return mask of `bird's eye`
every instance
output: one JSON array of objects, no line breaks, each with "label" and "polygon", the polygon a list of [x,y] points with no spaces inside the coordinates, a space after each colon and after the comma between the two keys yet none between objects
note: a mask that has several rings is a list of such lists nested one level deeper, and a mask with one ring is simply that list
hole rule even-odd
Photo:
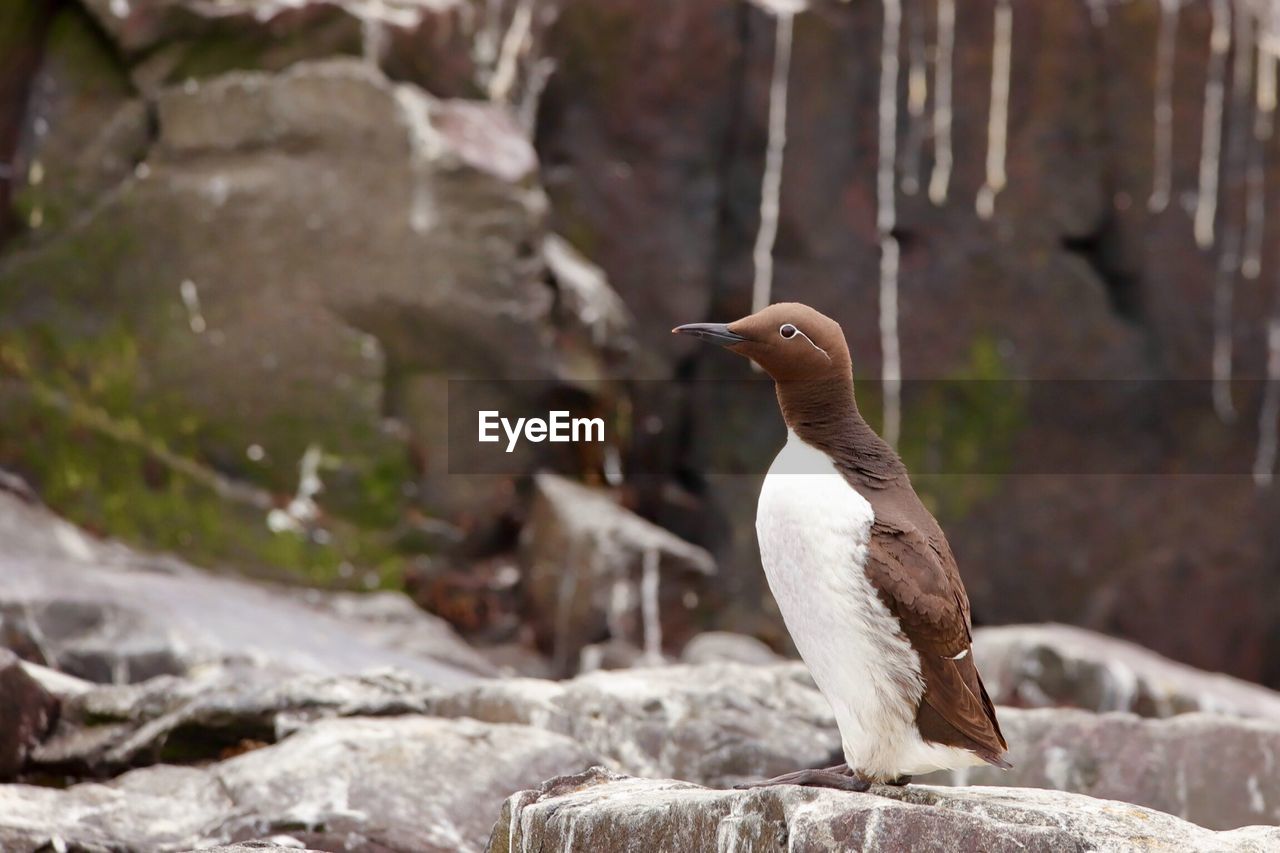
[{"label": "bird's eye", "polygon": [[779,330],[780,336],[785,339],[791,339],[797,334],[798,330],[794,325],[788,323],[782,325]]}]

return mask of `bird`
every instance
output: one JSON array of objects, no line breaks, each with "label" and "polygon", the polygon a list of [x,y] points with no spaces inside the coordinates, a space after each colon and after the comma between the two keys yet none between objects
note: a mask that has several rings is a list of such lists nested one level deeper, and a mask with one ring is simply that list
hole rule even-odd
[{"label": "bird", "polygon": [[905,784],[920,773],[988,764],[1008,770],[1007,748],[994,707],[978,673],[972,652],[970,606],[955,558],[942,529],[916,493],[901,457],[867,423],[857,408],[850,351],[839,323],[801,303],[777,303],[731,323],[693,323],[675,327],[673,333],[701,338],[751,360],[772,378],[788,437],[765,476],[757,504],[756,527],[763,572],[796,648],[830,705],[840,733],[844,763],[825,768],[806,768],[743,786],[789,784],[866,792],[872,784]]}]

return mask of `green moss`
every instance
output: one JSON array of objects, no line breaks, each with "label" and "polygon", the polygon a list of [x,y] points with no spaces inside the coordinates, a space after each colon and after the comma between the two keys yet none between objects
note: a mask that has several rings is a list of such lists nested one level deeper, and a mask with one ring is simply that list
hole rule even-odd
[{"label": "green moss", "polygon": [[943,381],[912,384],[904,401],[903,430],[899,450],[910,471],[923,472],[912,477],[921,496],[932,511],[945,520],[965,517],[977,503],[994,492],[1011,463],[1013,443],[1026,421],[1026,391],[1009,373],[992,338],[981,336],[971,347],[968,365]]},{"label": "green moss", "polygon": [[[218,431],[175,404],[137,391],[136,380],[141,368],[138,340],[117,324],[96,335],[73,343],[42,325],[0,336],[0,374],[14,378],[0,401],[6,416],[0,419],[0,465],[21,471],[55,510],[89,529],[147,548],[177,552],[203,565],[227,565],[319,583],[338,582],[344,563],[375,571],[384,585],[398,584],[404,559],[394,551],[389,533],[338,517],[325,519],[330,538],[324,545],[290,532],[275,533],[267,528],[263,509],[226,500],[206,480],[186,474],[163,461],[168,457],[185,458],[205,468],[200,449]],[[377,483],[377,510],[368,519],[384,522],[392,521],[390,483],[400,472],[387,464],[365,481]]]},{"label": "green moss", "polygon": [[[283,405],[278,416],[254,425],[271,463],[254,463],[245,456],[245,428],[237,412],[195,407],[182,388],[164,392],[150,379],[160,358],[201,356],[174,346],[164,335],[175,327],[176,300],[155,292],[154,248],[137,236],[136,217],[127,199],[76,231],[63,234],[0,266],[0,451],[0,464],[21,471],[56,510],[86,527],[151,549],[172,550],[204,565],[221,565],[321,583],[339,580],[347,563],[391,586],[398,582],[404,560],[391,533],[406,505],[403,484],[412,476],[402,443],[382,433],[374,419],[319,424]],[[286,502],[297,486],[297,459],[312,440],[319,440],[332,463],[323,471],[326,542],[322,544],[288,532],[275,534],[266,527],[264,509],[229,500],[213,489],[210,473],[256,487]],[[200,477],[182,469],[188,462]]]}]

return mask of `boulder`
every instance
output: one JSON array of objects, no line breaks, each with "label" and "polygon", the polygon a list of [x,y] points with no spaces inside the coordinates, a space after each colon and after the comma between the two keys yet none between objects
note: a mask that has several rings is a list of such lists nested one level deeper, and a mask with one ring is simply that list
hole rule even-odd
[{"label": "boulder", "polygon": [[1010,747],[1008,759],[1014,766],[1009,772],[983,766],[924,776],[924,781],[943,784],[1012,786],[1070,791],[1104,799],[1119,800],[1166,812],[1210,829],[1230,829],[1256,823],[1280,825],[1280,721],[1244,720],[1194,712],[1167,719],[1144,719],[1128,713],[1097,714],[1071,709],[1020,710],[1002,707],[999,720]]},{"label": "boulder", "polygon": [[[624,343],[626,317],[598,274],[566,251],[544,251],[546,202],[538,182],[538,159],[513,111],[502,103],[439,99],[409,83],[393,82],[372,64],[348,58],[293,63],[280,72],[231,71],[145,91],[145,149],[122,155],[126,167],[101,178],[67,179],[89,195],[71,222],[16,245],[0,261],[0,349],[25,381],[0,389],[8,416],[0,424],[0,451],[50,504],[79,521],[211,564],[268,565],[327,580],[403,560],[394,536],[409,516],[443,516],[481,528],[513,502],[512,478],[532,468],[516,466],[487,481],[448,477],[446,406],[450,378],[507,379],[486,383],[502,409],[536,385],[559,389],[568,377],[603,376]],[[50,152],[82,153],[72,86],[42,148]],[[62,452],[32,454],[25,439],[34,429]],[[141,17],[182,4],[134,4],[126,7]],[[590,401],[614,391],[578,389]],[[217,234],[219,252],[207,252],[209,234]],[[109,123],[94,112],[94,131]]]},{"label": "boulder", "polygon": [[187,678],[160,676],[138,684],[96,686],[65,700],[57,728],[32,756],[28,770],[33,774],[103,777],[157,762],[187,764],[217,760],[245,749],[274,743],[314,720],[331,717],[402,714],[423,711],[436,688],[404,672],[384,671],[355,676],[290,675],[273,668],[234,665],[226,667],[203,667]]},{"label": "boulder", "polygon": [[549,776],[578,771],[594,760],[589,752],[565,737],[532,728],[410,716],[319,721],[277,744],[198,768],[164,765],[132,771],[108,783],[83,783],[61,790],[21,785],[0,786],[0,848],[18,853],[49,849],[184,851],[219,844],[285,836],[305,846],[329,850],[473,853],[482,849],[504,797]]},{"label": "boulder", "polygon": [[15,205],[32,240],[38,241],[52,236],[75,221],[90,206],[132,174],[151,144],[151,120],[146,103],[136,96],[126,71],[84,11],[70,4],[59,5],[44,40],[42,61],[30,84],[19,143],[11,163]]},{"label": "boulder", "polygon": [[606,638],[626,641],[645,652],[651,660],[660,660],[664,648],[679,649],[693,632],[692,609],[697,606],[705,578],[715,572],[715,563],[707,552],[620,506],[606,492],[587,487],[553,474],[540,472],[535,479],[535,494],[520,544],[530,616],[540,644],[550,652],[554,669],[564,675],[576,669],[580,652],[588,644]]},{"label": "boulder", "polygon": [[0,15],[0,130],[0,179],[0,243],[7,239],[15,226],[11,200],[13,186],[18,178],[14,155],[23,131],[26,101],[41,60],[46,31],[54,8],[49,4],[22,4],[8,4]]},{"label": "boulder", "polygon": [[[427,707],[435,714],[532,725],[565,734],[602,756],[610,770],[653,778],[673,778],[714,787],[725,787],[806,767],[828,766],[841,760],[840,738],[828,706],[800,663],[767,666],[717,663],[594,673],[558,683],[530,679],[496,680],[427,697]],[[1210,828],[1227,829],[1254,823],[1280,822],[1280,775],[1272,765],[1280,754],[1280,722],[1197,713],[1156,720],[1123,713],[1096,714],[1072,709],[1026,710],[1001,706],[998,713],[1011,751],[1012,772],[983,767],[926,776],[933,784],[1017,786],[1058,789],[1159,809]]]},{"label": "boulder", "polygon": [[586,773],[550,780],[537,789],[517,793],[506,801],[489,841],[488,853],[510,853],[530,849],[580,849],[596,851],[660,850],[783,849],[800,853],[855,850],[1114,851],[1141,849],[1262,853],[1280,844],[1280,828],[1257,826],[1217,833],[1154,810],[1068,793],[1008,788],[944,788],[916,785],[900,788],[877,786],[865,794],[784,786],[748,791],[713,790],[679,782],[628,778],[595,767]]},{"label": "boulder", "polygon": [[722,662],[761,665],[780,663],[785,659],[760,640],[751,636],[729,632],[711,631],[699,634],[692,639],[681,652],[681,659],[684,663],[695,664]]},{"label": "boulder", "polygon": [[465,716],[488,722],[528,724],[563,734],[602,757],[615,770],[636,775],[677,778],[720,787],[776,775],[805,766],[828,766],[841,745],[829,707],[799,663],[765,667],[724,664],[597,672],[560,682],[525,679],[496,680],[429,699],[430,712],[446,716]]},{"label": "boulder", "polygon": [[1026,707],[1073,707],[1093,711],[1130,711],[1142,716],[1161,717],[1196,711],[1268,719],[1280,722],[1280,694],[1242,680],[1177,663],[1130,642],[1063,624],[986,627],[974,631],[974,653],[991,697],[998,704]]},{"label": "boulder", "polygon": [[840,747],[828,705],[799,664],[762,667],[726,663],[595,673],[560,682],[528,678],[495,679],[473,688],[445,690],[407,672],[383,671],[356,676],[298,675],[258,666],[202,667],[186,677],[161,676],[139,684],[93,686],[65,698],[61,718],[50,737],[33,752],[28,769],[38,775],[106,776],[159,761],[187,764],[216,760],[248,746],[274,743],[319,718],[418,713],[492,723],[529,725],[569,737],[618,771],[647,776],[671,776],[709,785],[728,785],[782,773],[803,765],[826,765]]},{"label": "boulder", "polygon": [[363,603],[344,595],[334,598],[208,574],[178,560],[153,556],[107,541],[96,540],[47,511],[0,492],[0,538],[7,544],[0,559],[0,644],[37,663],[95,682],[131,683],[166,674],[186,674],[203,665],[243,660],[289,672],[350,673],[392,666],[439,684],[461,684],[496,671],[440,620],[412,607],[405,598],[388,594]]},{"label": "boulder", "polygon": [[23,770],[31,753],[51,729],[58,717],[59,700],[27,673],[16,655],[0,647],[0,780],[13,778]]},{"label": "boulder", "polygon": [[493,6],[462,0],[223,0],[148,0],[144,3],[115,0],[81,0],[115,48],[130,61],[132,77],[144,91],[166,83],[203,78],[233,70],[279,70],[299,61],[343,55],[361,57],[397,79],[412,81],[435,94],[448,97],[485,97],[512,102],[531,115],[548,70],[540,43],[556,8],[545,3],[524,15],[508,4]]}]

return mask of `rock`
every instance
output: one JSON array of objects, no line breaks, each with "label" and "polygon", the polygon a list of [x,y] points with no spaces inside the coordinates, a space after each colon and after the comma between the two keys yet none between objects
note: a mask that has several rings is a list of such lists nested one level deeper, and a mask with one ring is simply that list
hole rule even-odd
[{"label": "rock", "polygon": [[[839,763],[840,739],[828,706],[800,663],[767,666],[722,663],[594,673],[558,683],[524,679],[493,681],[427,698],[432,713],[538,726],[567,735],[603,757],[612,770],[638,776],[677,779],[720,788],[801,768]],[[1148,720],[1127,714],[1097,714],[1065,709],[1026,710],[1001,707],[998,712],[1011,749],[1012,772],[981,768],[929,777],[936,784],[1019,786],[1062,789],[1165,811],[1209,828],[1228,829],[1252,823],[1280,822],[1280,775],[1272,765],[1280,754],[1280,722],[1198,714],[1182,715],[1165,720]]]},{"label": "rock", "polygon": [[63,701],[82,695],[94,689],[95,685],[91,682],[27,661],[22,661],[21,665],[28,675],[52,695]]},{"label": "rock", "polygon": [[430,712],[446,716],[463,716],[496,723],[523,723],[563,734],[604,758],[614,770],[636,775],[677,778],[714,786],[726,786],[779,774],[805,766],[828,766],[841,744],[828,705],[799,663],[757,668],[735,664],[710,664],[696,667],[680,665],[660,668],[597,672],[560,682],[519,679],[496,680],[431,699]]},{"label": "rock", "polygon": [[616,504],[607,494],[545,472],[535,477],[536,492],[520,542],[530,614],[541,646],[550,651],[555,671],[566,675],[575,664],[584,645],[608,637],[625,640],[655,656],[667,647],[679,648],[690,634],[689,602],[696,604],[702,580],[716,570],[710,554]]},{"label": "rock", "polygon": [[765,665],[779,663],[785,660],[761,641],[751,636],[729,632],[710,631],[697,635],[686,645],[681,654],[681,661],[690,664],[700,664],[720,662],[728,662],[757,665]]},{"label": "rock", "polygon": [[18,176],[14,164],[14,154],[23,133],[25,102],[40,62],[46,31],[54,10],[50,4],[8,4],[0,15],[0,244],[15,230],[14,211],[11,205],[12,188]]},{"label": "rock", "polygon": [[1095,714],[1079,710],[1057,709],[1021,710],[1001,708],[1000,719],[1010,750],[1011,772],[982,767],[929,775],[924,781],[944,784],[1015,786],[1070,791],[1104,799],[1119,800],[1166,812],[1210,829],[1230,829],[1256,823],[1280,825],[1280,721],[1243,720],[1196,712],[1158,721],[1123,713]]},{"label": "rock", "polygon": [[[22,364],[25,382],[6,389],[0,448],[49,504],[97,530],[123,533],[206,564],[269,565],[328,579],[372,565],[396,566],[403,558],[391,536],[406,515],[426,513],[479,528],[513,504],[512,479],[530,468],[514,467],[485,481],[448,476],[447,425],[441,417],[451,379],[504,377],[508,382],[487,382],[501,409],[535,384],[555,391],[583,371],[599,377],[616,357],[593,342],[584,322],[618,331],[621,314],[591,320],[591,312],[611,303],[604,284],[550,268],[541,248],[547,233],[537,157],[511,110],[497,103],[437,99],[352,58],[296,63],[279,73],[231,72],[146,92],[155,127],[139,166],[81,208],[75,222],[17,246],[0,261],[0,341],[7,363]],[[301,534],[264,528],[261,520],[298,491],[300,460],[319,453],[320,507]],[[23,439],[36,428],[67,452],[32,454]],[[97,503],[66,478],[68,469],[118,498]],[[56,125],[45,145],[75,152],[82,139]],[[210,255],[200,235],[218,233],[220,252]],[[615,391],[578,389],[577,396],[602,401]],[[145,17],[151,4],[129,6]]]},{"label": "rock", "polygon": [[522,791],[508,799],[490,838],[488,853],[512,853],[525,849],[656,850],[777,849],[807,853],[842,850],[995,851],[1034,850],[1050,851],[1159,849],[1185,851],[1265,851],[1280,843],[1280,828],[1256,826],[1229,832],[1214,832],[1149,809],[1066,793],[1004,788],[875,787],[871,793],[860,794],[786,786],[747,791],[712,790],[678,782],[626,778],[595,767],[584,774],[550,780],[537,790]]},{"label": "rock", "polygon": [[403,653],[434,658],[467,671],[496,676],[498,670],[486,657],[462,641],[447,622],[423,612],[406,594],[389,591],[366,593],[326,593],[308,590],[300,598],[321,612],[331,614],[343,620],[365,625],[365,634],[380,646],[396,649]]},{"label": "rock", "polygon": [[1094,711],[1131,711],[1143,716],[1164,717],[1187,712],[1199,711],[1280,721],[1280,694],[1238,679],[1177,663],[1129,642],[1073,627],[1053,624],[986,627],[974,631],[974,652],[993,702],[1027,708],[1065,706]]},{"label": "rock", "polygon": [[18,475],[0,468],[0,491],[6,492],[30,504],[39,503],[39,498],[24,479]]},{"label": "rock", "polygon": [[13,778],[23,770],[30,754],[51,729],[58,718],[59,701],[26,672],[13,652],[0,648],[0,780]]},{"label": "rock", "polygon": [[[296,62],[340,55],[357,56],[379,66],[395,79],[411,81],[442,97],[487,97],[512,103],[531,116],[548,69],[541,47],[544,32],[556,9],[548,3],[539,7],[519,25],[516,9],[471,3],[467,0],[389,0],[221,0],[213,6],[203,0],[153,0],[125,5],[111,0],[82,0],[115,47],[131,61],[133,77],[142,89],[239,70],[279,71]],[[508,39],[513,27],[523,27],[524,39]]]},{"label": "rock", "polygon": [[611,638],[604,641],[584,646],[580,652],[577,671],[581,674],[602,670],[617,670],[630,669],[645,666],[657,666],[667,662],[661,657],[655,657],[625,640],[620,640]]},{"label": "rock", "polygon": [[358,676],[292,676],[270,668],[239,666],[201,668],[189,678],[162,676],[134,685],[99,686],[66,700],[57,728],[32,756],[30,773],[99,777],[113,775],[130,768],[161,762],[184,764],[215,760],[248,748],[274,743],[310,722],[321,718],[366,715],[382,716],[424,711],[436,688],[405,673],[385,671]]},{"label": "rock", "polygon": [[582,334],[587,351],[605,351],[614,367],[632,354],[634,343],[632,336],[634,321],[626,305],[612,288],[603,270],[585,257],[567,241],[558,235],[550,234],[543,241],[542,252],[549,272],[556,284],[561,310],[567,314],[570,321],[563,325],[574,326]]},{"label": "rock", "polygon": [[63,790],[17,785],[0,786],[0,848],[15,853],[29,853],[50,847],[170,851],[284,836],[312,848],[363,851],[481,851],[504,796],[549,776],[580,770],[594,759],[585,749],[561,736],[531,728],[409,716],[385,718],[354,718],[316,722],[279,743],[201,768],[164,766],[134,770],[106,784],[84,783]]},{"label": "rock", "polygon": [[51,19],[39,69],[30,85],[20,144],[12,161],[14,201],[33,240],[55,236],[132,173],[151,145],[151,118],[146,104],[135,95],[126,72],[83,10],[64,3]]},{"label": "rock", "polygon": [[553,675],[548,660],[535,650],[523,644],[512,642],[477,648],[477,652],[497,668],[500,675],[545,679],[551,679]]},{"label": "rock", "polygon": [[0,643],[43,665],[95,682],[129,683],[165,674],[185,674],[204,664],[243,660],[289,672],[358,673],[373,668],[396,667],[438,684],[461,684],[495,671],[436,618],[416,610],[402,598],[383,596],[362,605],[342,595],[323,608],[311,603],[325,600],[318,594],[302,594],[205,573],[175,559],[155,558],[114,543],[96,541],[45,510],[0,492],[0,539],[7,544],[0,558]]}]

